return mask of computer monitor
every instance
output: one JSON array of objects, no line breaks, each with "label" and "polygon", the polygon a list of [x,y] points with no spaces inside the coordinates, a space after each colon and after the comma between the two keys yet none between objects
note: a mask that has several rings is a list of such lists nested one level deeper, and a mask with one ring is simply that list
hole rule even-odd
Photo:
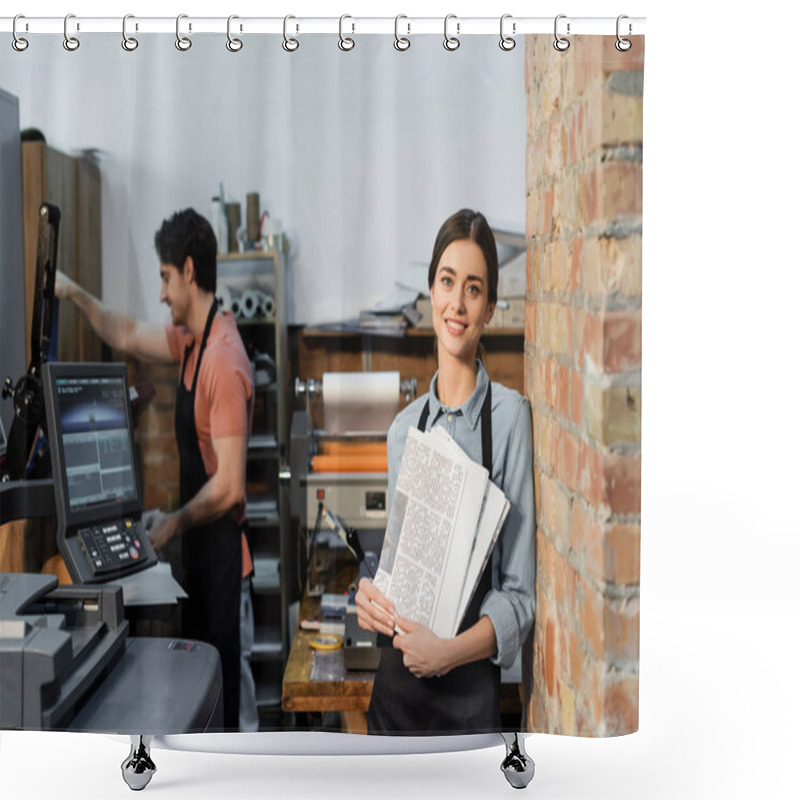
[{"label": "computer monitor", "polygon": [[58,525],[58,546],[73,580],[77,583],[105,582],[154,565],[158,560],[141,525],[142,493],[135,448],[126,368],[125,364],[67,363],[46,363],[43,368],[48,440],[51,454]]}]

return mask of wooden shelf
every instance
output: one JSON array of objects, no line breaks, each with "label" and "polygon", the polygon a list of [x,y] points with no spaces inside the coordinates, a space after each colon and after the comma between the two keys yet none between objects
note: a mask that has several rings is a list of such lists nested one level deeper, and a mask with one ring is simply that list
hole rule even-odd
[{"label": "wooden shelf", "polygon": [[[351,338],[367,336],[398,338],[404,338],[382,333],[380,330],[337,330],[305,328],[302,333],[303,337],[320,339]],[[484,328],[481,337],[524,337],[524,328],[490,328]],[[411,327],[406,329],[404,336],[410,338],[433,338],[435,334],[433,328],[415,328]]]},{"label": "wooden shelf", "polygon": [[278,255],[278,251],[274,250],[253,250],[240,253],[217,254],[217,261],[231,261],[253,259],[277,259]]},{"label": "wooden shelf", "polygon": [[[480,337],[505,336],[524,336],[524,328],[496,328],[488,327],[483,329]],[[405,334],[410,337],[428,337],[432,338],[435,334],[433,328],[408,328]]]}]

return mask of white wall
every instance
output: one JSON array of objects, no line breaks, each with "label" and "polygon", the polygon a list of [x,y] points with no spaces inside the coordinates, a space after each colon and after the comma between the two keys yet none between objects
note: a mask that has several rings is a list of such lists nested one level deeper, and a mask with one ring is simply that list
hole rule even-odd
[{"label": "white wall", "polygon": [[21,125],[39,127],[52,145],[67,152],[90,147],[102,150],[103,198],[103,276],[105,300],[115,307],[157,322],[167,318],[158,301],[157,261],[153,246],[153,232],[173,210],[191,205],[206,214],[222,180],[228,198],[243,202],[248,191],[259,191],[262,204],[281,220],[291,239],[289,315],[293,322],[315,323],[352,317],[387,295],[400,268],[412,261],[428,261],[438,225],[461,206],[480,208],[492,222],[524,231],[525,112],[522,46],[507,54],[498,49],[496,37],[470,37],[456,53],[445,52],[438,37],[418,38],[407,52],[397,53],[388,37],[359,36],[355,50],[343,54],[329,36],[305,36],[297,53],[284,53],[280,37],[250,37],[240,53],[229,54],[219,37],[197,37],[188,53],[177,52],[172,34],[148,35],[135,53],[123,52],[117,35],[84,36],[78,54],[64,51],[61,36],[38,36],[25,54],[2,47],[0,86],[20,97]]}]

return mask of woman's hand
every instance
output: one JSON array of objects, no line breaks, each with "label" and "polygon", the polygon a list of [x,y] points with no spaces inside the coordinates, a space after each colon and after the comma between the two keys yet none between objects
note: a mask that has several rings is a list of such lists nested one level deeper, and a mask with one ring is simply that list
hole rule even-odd
[{"label": "woman's hand", "polygon": [[454,640],[444,639],[439,637],[426,627],[410,620],[398,617],[397,622],[398,628],[404,632],[395,636],[393,646],[403,652],[403,664],[418,678],[438,677],[447,674],[452,667],[450,663],[450,643]]},{"label": "woman's hand", "polygon": [[389,601],[377,588],[369,578],[362,578],[359,583],[359,587],[355,599],[359,626],[365,630],[380,633],[390,637],[394,635],[395,621],[395,609]]}]

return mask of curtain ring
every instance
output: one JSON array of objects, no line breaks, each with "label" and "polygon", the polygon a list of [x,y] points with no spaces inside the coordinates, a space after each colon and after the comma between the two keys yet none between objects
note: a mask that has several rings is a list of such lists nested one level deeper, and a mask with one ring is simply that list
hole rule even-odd
[{"label": "curtain ring", "polygon": [[231,52],[237,52],[241,50],[243,46],[242,40],[232,36],[231,29],[231,22],[235,19],[239,19],[238,15],[232,15],[228,17],[227,26],[227,38],[226,47]]},{"label": "curtain ring", "polygon": [[137,49],[139,44],[137,39],[127,35],[127,21],[134,18],[133,14],[128,14],[123,17],[122,30],[122,41],[121,45],[124,50],[131,52]]},{"label": "curtain ring", "polygon": [[512,36],[506,36],[504,33],[504,24],[506,19],[512,19],[512,14],[504,14],[500,20],[500,40],[499,45],[501,49],[507,52],[514,49],[516,43],[513,36],[516,32],[516,24],[512,23]]},{"label": "curtain ring", "polygon": [[[400,37],[399,32],[399,21],[402,19],[407,19],[407,15],[398,15],[395,19],[395,38],[394,47],[399,51],[404,51],[409,49],[411,43],[409,38]],[[410,35],[410,24],[407,23],[408,32]]]},{"label": "curtain ring", "polygon": [[[445,17],[444,24],[444,40],[443,44],[444,48],[451,52],[457,50],[460,45],[460,40],[455,36],[449,36],[448,31],[448,24],[450,19],[457,19],[456,14],[449,14]],[[456,34],[458,34],[460,30],[460,23],[457,22],[456,30]]]},{"label": "curtain ring", "polygon": [[[349,51],[353,49],[355,45],[354,39],[349,37],[344,37],[343,32],[343,24],[345,19],[352,19],[351,15],[345,14],[340,17],[339,24],[339,40],[338,45],[341,50],[345,51]],[[355,27],[354,22],[352,25],[352,30],[354,33]]]},{"label": "curtain ring", "polygon": [[80,45],[79,40],[75,37],[70,36],[68,32],[68,23],[70,19],[74,19],[77,15],[73,14],[66,14],[64,21],[64,38],[63,47],[70,52],[77,50]]},{"label": "curtain ring", "polygon": [[12,46],[17,52],[23,52],[29,45],[28,40],[18,35],[17,30],[17,23],[19,19],[24,19],[25,15],[18,14],[13,18],[12,31],[13,35]]},{"label": "curtain ring", "polygon": [[192,42],[190,38],[182,36],[180,30],[180,23],[182,19],[188,18],[188,14],[178,14],[176,21],[176,38],[175,47],[181,51],[186,51],[190,49],[192,45]]},{"label": "curtain ring", "polygon": [[[628,39],[622,38],[620,32],[620,24],[623,19],[628,19],[627,15],[621,15],[617,18],[616,27],[616,36],[617,40],[615,44],[616,49],[621,52],[626,52],[632,48],[632,42]],[[629,34],[630,32],[630,24],[629,26]]]},{"label": "curtain ring", "polygon": [[283,34],[284,40],[282,44],[283,49],[288,52],[295,52],[299,47],[299,41],[295,38],[290,38],[288,35],[288,21],[297,18],[291,15],[287,15],[284,19],[283,30]]},{"label": "curtain ring", "polygon": [[[558,24],[560,19],[566,19],[568,15],[560,14],[555,17],[554,30],[554,34],[555,38],[553,44],[554,48],[560,52],[564,52],[569,48],[570,44],[569,40],[563,37],[560,37],[558,31]],[[570,32],[570,24],[567,22],[567,36]]]}]

